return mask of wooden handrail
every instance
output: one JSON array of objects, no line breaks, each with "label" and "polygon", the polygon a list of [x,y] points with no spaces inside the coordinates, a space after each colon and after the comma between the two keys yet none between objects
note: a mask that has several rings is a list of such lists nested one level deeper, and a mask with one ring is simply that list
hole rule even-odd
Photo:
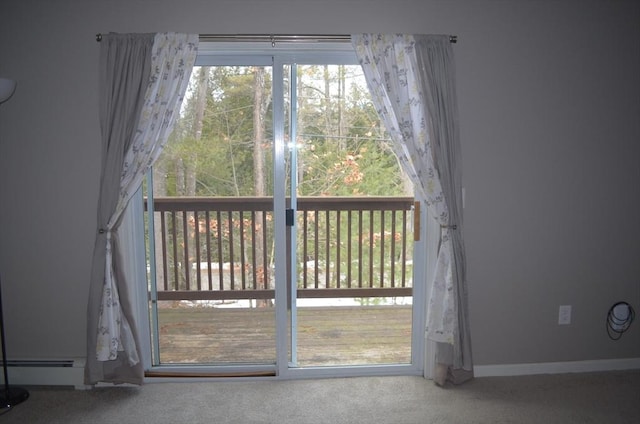
[{"label": "wooden handrail", "polygon": [[[237,197],[154,197],[154,210],[159,212],[164,211],[202,211],[206,210],[215,211],[273,211],[273,198],[267,197],[241,196]],[[338,197],[312,196],[297,197],[297,210],[301,211],[354,210],[412,210],[414,203],[414,198],[410,197],[382,196],[371,197],[367,196]],[[147,198],[144,199],[145,210],[147,210]],[[289,198],[286,205],[289,205]]]}]

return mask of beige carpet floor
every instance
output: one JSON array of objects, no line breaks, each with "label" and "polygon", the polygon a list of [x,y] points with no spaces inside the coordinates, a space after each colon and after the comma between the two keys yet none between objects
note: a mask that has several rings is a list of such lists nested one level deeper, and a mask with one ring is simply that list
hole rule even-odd
[{"label": "beige carpet floor", "polygon": [[640,423],[640,370],[625,372],[618,372],[479,378],[460,386],[441,388],[419,377],[375,377],[282,381],[242,381],[222,382],[155,383],[139,387],[112,387],[81,391],[53,388],[30,388],[30,399],[0,416],[0,423],[45,424],[85,423],[89,424],[238,423],[386,423],[394,424],[416,423],[489,423],[494,424],[509,423],[574,424]]}]

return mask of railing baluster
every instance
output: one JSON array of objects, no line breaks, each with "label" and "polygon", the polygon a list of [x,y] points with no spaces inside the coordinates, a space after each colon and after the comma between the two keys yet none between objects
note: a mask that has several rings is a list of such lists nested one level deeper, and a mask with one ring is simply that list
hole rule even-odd
[{"label": "railing baluster", "polygon": [[174,268],[174,286],[173,290],[179,290],[179,267],[178,246],[179,242],[178,241],[176,225],[176,213],[174,210],[171,214],[172,226],[173,246]]},{"label": "railing baluster", "polygon": [[224,290],[224,273],[223,250],[222,236],[223,232],[223,225],[221,213],[219,209],[216,213],[217,225],[217,234],[218,256],[218,266],[219,288],[220,291]]},{"label": "railing baluster", "polygon": [[341,288],[340,262],[341,238],[341,230],[340,221],[341,215],[339,209],[336,212],[336,268],[335,266],[336,272],[336,288]]},{"label": "railing baluster", "polygon": [[402,274],[402,283],[401,285],[403,288],[406,287],[406,255],[407,233],[407,214],[406,210],[402,210],[402,218],[403,223],[402,228],[402,253],[401,251],[402,258],[401,262]]},{"label": "railing baluster", "polygon": [[363,211],[359,209],[358,214],[358,257],[358,287],[361,288],[363,287]]},{"label": "railing baluster", "polygon": [[347,212],[347,233],[348,231],[347,238],[347,287],[350,288],[352,287],[352,227],[352,211],[350,208]]},{"label": "railing baluster", "polygon": [[251,213],[251,258],[252,276],[253,282],[252,287],[254,290],[257,289],[257,275],[256,246],[256,212],[252,210]]},{"label": "railing baluster", "polygon": [[211,230],[210,211],[206,209],[205,214],[206,236],[206,243],[207,255],[206,256],[207,262],[208,290],[213,290],[213,285],[212,278],[213,280],[212,272],[211,267],[212,269],[211,246]]},{"label": "railing baluster", "polygon": [[239,226],[240,248],[240,262],[241,270],[240,268],[241,284],[242,290],[246,289],[245,261],[244,238],[244,211],[240,210],[239,213]]},{"label": "railing baluster", "polygon": [[235,290],[235,280],[234,263],[233,232],[234,234],[233,227],[233,220],[232,215],[233,214],[230,210],[228,213],[229,243],[229,259],[230,287],[231,290]]},{"label": "railing baluster", "polygon": [[307,287],[308,258],[309,258],[308,253],[308,212],[303,210],[303,258],[304,256],[303,265],[303,278],[302,287],[306,289]]},{"label": "railing baluster", "polygon": [[330,288],[331,286],[330,282],[331,270],[330,261],[331,257],[330,250],[330,212],[328,209],[325,213],[325,274],[325,288]]},{"label": "railing baluster", "polygon": [[188,213],[185,209],[182,212],[183,242],[184,246],[183,250],[184,260],[183,270],[184,269],[185,282],[186,290],[188,291],[191,289],[190,284],[190,266],[189,261],[188,224]]},{"label": "railing baluster", "polygon": [[370,241],[369,250],[369,287],[372,288],[374,287],[373,280],[374,271],[373,269],[374,247],[375,242],[374,229],[374,211],[370,209],[369,214],[370,218],[369,227],[369,237]]},{"label": "railing baluster", "polygon": [[[167,232],[166,223],[165,212],[160,212],[161,223],[162,255],[162,268],[164,280],[163,284],[163,288],[165,291],[169,290],[168,265],[167,246]],[[157,262],[159,258],[156,258],[156,264]]]},{"label": "railing baluster", "polygon": [[319,285],[319,211],[315,209],[314,214],[315,219],[314,226],[314,249],[315,267],[314,271],[315,277],[314,284],[314,288],[318,289]]},{"label": "railing baluster", "polygon": [[201,274],[200,257],[200,224],[199,220],[198,211],[193,211],[194,221],[195,251],[196,277],[197,289],[198,291],[202,290],[201,282],[202,278]]},{"label": "railing baluster", "polygon": [[395,288],[395,257],[396,243],[395,239],[396,231],[396,212],[394,209],[391,213],[391,225],[392,225],[390,241],[390,286]]},{"label": "railing baluster", "polygon": [[380,280],[379,287],[384,287],[384,268],[385,258],[384,254],[385,250],[385,211],[380,211],[380,242],[381,240],[380,247]]},{"label": "railing baluster", "polygon": [[262,239],[263,245],[263,289],[268,289],[270,285],[270,268],[268,260],[268,246],[267,215],[267,211],[262,213],[262,220],[263,224],[262,227],[263,235]]}]

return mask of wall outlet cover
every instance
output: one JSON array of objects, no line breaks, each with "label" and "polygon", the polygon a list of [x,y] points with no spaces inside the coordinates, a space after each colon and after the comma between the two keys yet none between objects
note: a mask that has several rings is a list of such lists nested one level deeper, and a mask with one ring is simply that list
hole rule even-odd
[{"label": "wall outlet cover", "polygon": [[567,325],[571,323],[571,315],[572,309],[571,305],[562,305],[559,307],[558,324],[561,325]]}]

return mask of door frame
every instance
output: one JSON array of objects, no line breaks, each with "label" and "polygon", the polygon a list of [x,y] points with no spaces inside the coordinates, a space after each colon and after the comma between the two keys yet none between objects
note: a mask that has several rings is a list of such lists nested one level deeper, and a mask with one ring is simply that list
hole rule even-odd
[{"label": "door frame", "polygon": [[[242,377],[261,379],[267,378],[284,379],[344,377],[383,375],[423,375],[425,340],[424,330],[426,302],[425,276],[424,261],[414,261],[413,276],[413,310],[411,344],[412,356],[409,364],[305,367],[299,368],[291,365],[288,355],[291,341],[289,334],[287,286],[287,253],[286,199],[287,195],[285,161],[286,149],[284,127],[284,65],[295,64],[358,64],[351,43],[335,43],[279,45],[274,47],[269,43],[212,43],[201,43],[195,66],[248,66],[255,65],[272,66],[274,182],[273,193],[274,202],[275,286],[276,364],[211,366],[203,365],[153,365],[151,355],[154,337],[151,333],[153,324],[149,317],[149,300],[147,294],[147,280],[136,285],[139,290],[135,298],[136,317],[139,321],[138,330],[143,356],[142,360],[145,370],[182,373],[189,372],[207,374],[231,374],[235,372],[275,373],[270,377]],[[414,241],[414,258],[426,258],[426,225],[421,225],[419,241]],[[142,226],[141,242],[132,242],[131,251],[144,252],[144,223],[138,218],[133,226]],[[146,275],[146,260],[137,260],[136,276]],[[129,208],[135,215],[142,217],[142,208]],[[426,223],[426,207],[422,207],[420,221]],[[291,238],[295,241],[295,224],[291,229]],[[157,377],[150,377],[148,381],[162,381]],[[169,381],[178,381],[180,377],[170,377]],[[294,285],[296,276],[293,271],[292,278]],[[188,377],[187,381],[192,381],[194,377]]]}]

